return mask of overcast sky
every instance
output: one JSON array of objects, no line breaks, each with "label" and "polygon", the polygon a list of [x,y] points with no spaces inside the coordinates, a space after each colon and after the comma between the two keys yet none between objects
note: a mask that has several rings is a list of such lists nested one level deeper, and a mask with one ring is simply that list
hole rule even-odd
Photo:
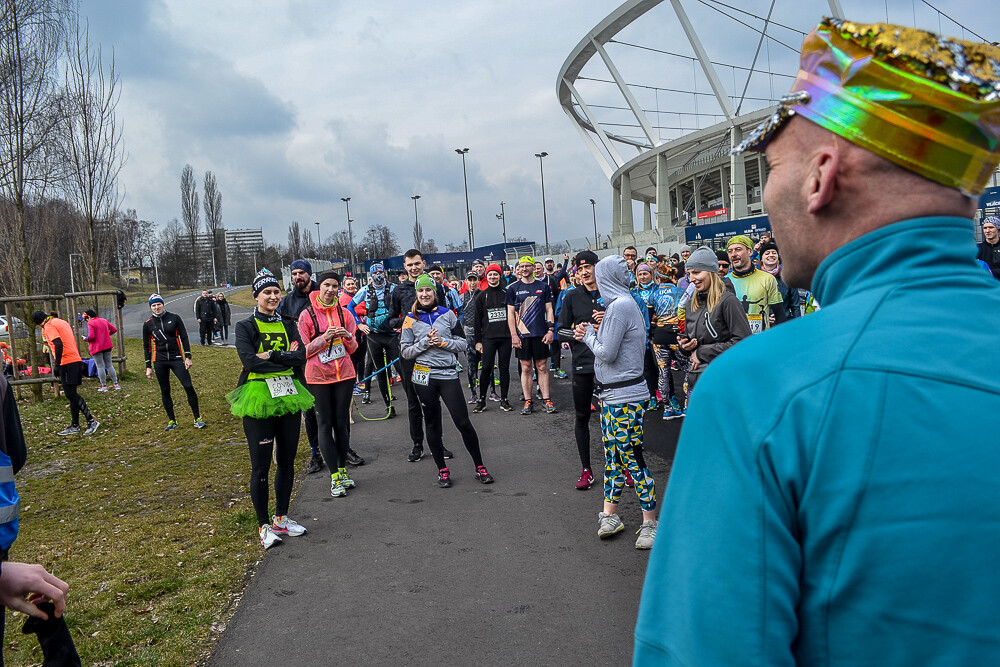
[{"label": "overcast sky", "polygon": [[[114,51],[123,89],[119,111],[129,160],[122,175],[124,206],[161,225],[180,215],[180,173],[190,163],[200,181],[205,171],[215,172],[223,198],[223,224],[228,228],[262,228],[267,239],[284,243],[292,220],[312,230],[319,221],[323,237],[346,228],[346,210],[340,198],[349,196],[356,240],[370,224],[388,224],[404,248],[410,246],[415,193],[425,236],[443,243],[466,239],[462,161],[453,149],[466,147],[470,204],[479,245],[502,241],[497,214],[505,200],[508,234],[543,239],[538,152],[545,151],[545,189],[550,239],[579,238],[594,232],[589,198],[597,199],[598,225],[604,234],[610,229],[611,187],[555,98],[555,78],[573,47],[618,4],[593,0],[368,2],[253,0],[81,0],[81,11],[90,21],[91,38]],[[622,45],[608,46],[628,82],[664,88],[709,90],[690,61]],[[755,34],[700,2],[684,0],[713,60],[748,65],[757,45]],[[939,16],[919,0],[842,1],[849,19],[904,23],[937,30]],[[619,35],[623,41],[690,55],[667,1]],[[1000,40],[1000,18],[984,2],[969,0],[936,0],[933,4],[990,40]],[[773,18],[801,31],[830,11],[823,0],[776,0]],[[647,109],[695,111],[695,96],[637,88],[640,105]],[[781,45],[772,42],[757,62],[778,71],[794,66],[795,55]],[[666,128],[712,124],[712,116],[659,114],[655,123]],[[748,96],[786,92],[789,79],[755,76]],[[581,82],[587,101],[623,105],[607,84]],[[770,0],[726,0],[727,4],[765,15]],[[798,32],[774,28],[776,38],[796,48],[802,43]],[[719,69],[728,90],[744,87],[735,70]],[[702,95],[696,110],[702,115],[719,109]],[[583,72],[597,78],[609,76],[599,61]],[[622,112],[602,110],[604,120],[628,120]],[[941,19],[945,34],[961,35],[961,29]],[[715,5],[749,23],[760,23]],[[665,139],[680,131],[663,129]],[[621,150],[627,160],[637,153]]]}]

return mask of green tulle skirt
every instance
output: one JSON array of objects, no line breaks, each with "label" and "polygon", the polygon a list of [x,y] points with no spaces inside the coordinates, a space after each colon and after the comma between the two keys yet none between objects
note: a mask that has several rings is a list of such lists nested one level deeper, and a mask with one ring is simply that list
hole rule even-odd
[{"label": "green tulle skirt", "polygon": [[298,394],[275,398],[271,396],[266,381],[252,380],[246,382],[228,394],[225,399],[230,403],[232,414],[238,417],[250,417],[260,419],[264,419],[281,416],[295,412],[308,410],[314,406],[315,400],[313,396],[305,386],[296,379],[292,379]]}]

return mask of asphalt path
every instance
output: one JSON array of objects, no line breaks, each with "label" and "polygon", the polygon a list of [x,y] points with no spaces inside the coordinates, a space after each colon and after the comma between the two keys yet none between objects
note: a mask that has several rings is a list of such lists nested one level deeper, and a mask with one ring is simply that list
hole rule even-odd
[{"label": "asphalt path", "polygon": [[[209,664],[213,666],[352,663],[365,664],[627,664],[631,661],[634,623],[649,552],[633,548],[642,513],[633,490],[626,487],[619,509],[627,530],[606,541],[597,539],[597,514],[602,508],[603,453],[597,415],[592,416],[591,454],[598,482],[587,492],[573,488],[581,470],[573,434],[571,379],[555,380],[552,395],[559,413],[503,413],[490,401],[486,413],[471,415],[481,441],[484,460],[497,482],[484,486],[473,477],[474,467],[445,411],[445,445],[456,454],[450,464],[455,486],[440,490],[429,452],[422,461],[410,464],[405,398],[400,387],[395,403],[399,416],[386,421],[362,422],[356,413],[351,444],[368,462],[350,471],[358,486],[341,499],[330,497],[328,471],[305,476],[289,514],[308,528],[308,535],[290,538],[266,552]],[[682,420],[662,421],[660,411],[646,416],[645,456],[661,498]],[[512,370],[512,398],[518,398],[517,375]],[[377,413],[380,399],[365,412]]]},{"label": "asphalt path", "polygon": [[[199,325],[194,314],[194,304],[201,294],[201,290],[192,291],[164,298],[165,309],[182,317],[192,346],[198,344]],[[124,306],[122,312],[124,333],[126,337],[138,338],[142,336],[142,328],[144,323],[150,316],[150,311],[148,303],[144,302],[139,304],[131,303]],[[231,321],[233,325],[239,320],[245,318],[252,312],[251,308],[241,307],[230,304],[232,312]],[[214,295],[220,292],[227,294],[247,288],[245,286],[238,286],[230,289],[220,288],[213,288]],[[234,335],[230,326],[230,336]]]}]

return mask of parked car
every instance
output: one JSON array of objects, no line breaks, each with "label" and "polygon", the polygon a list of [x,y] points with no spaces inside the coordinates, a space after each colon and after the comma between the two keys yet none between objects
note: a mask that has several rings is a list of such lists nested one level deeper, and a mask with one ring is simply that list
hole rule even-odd
[{"label": "parked car", "polygon": [[4,338],[9,339],[9,328],[13,329],[14,337],[19,339],[28,337],[28,329],[24,322],[18,318],[12,316],[12,326],[10,328],[6,315],[0,315],[0,338]]}]

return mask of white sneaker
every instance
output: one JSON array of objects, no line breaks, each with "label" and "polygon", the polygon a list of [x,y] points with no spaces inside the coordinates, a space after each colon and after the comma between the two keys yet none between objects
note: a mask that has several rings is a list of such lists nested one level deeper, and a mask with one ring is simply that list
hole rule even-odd
[{"label": "white sneaker", "polygon": [[109,391],[108,387],[106,386],[102,386],[97,389],[98,393],[105,393]]},{"label": "white sneaker", "polygon": [[266,550],[277,544],[281,544],[282,540],[272,529],[270,525],[264,525],[260,527],[260,538],[262,545]]},{"label": "white sneaker", "polygon": [[599,523],[598,538],[605,539],[612,536],[624,530],[624,524],[617,513],[611,514],[599,512]]},{"label": "white sneaker", "polygon": [[656,536],[657,522],[654,520],[649,520],[642,523],[639,530],[637,531],[638,537],[635,544],[635,549],[647,550],[652,548]]},{"label": "white sneaker", "polygon": [[301,536],[307,532],[306,528],[286,516],[273,516],[271,527],[272,532],[279,534],[291,536]]}]

